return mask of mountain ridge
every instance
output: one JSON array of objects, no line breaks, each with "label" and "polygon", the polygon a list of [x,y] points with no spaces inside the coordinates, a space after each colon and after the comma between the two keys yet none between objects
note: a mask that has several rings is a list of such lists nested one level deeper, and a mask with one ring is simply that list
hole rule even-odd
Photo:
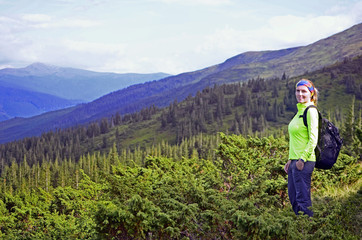
[{"label": "mountain ridge", "polygon": [[[287,124],[296,112],[295,83],[302,77],[313,79],[315,84],[320,90],[318,107],[322,114],[333,122],[345,134],[346,130],[344,126],[348,121],[350,109],[354,102],[355,112],[361,111],[362,89],[362,55],[350,60],[343,61],[305,75],[289,78],[264,79],[260,78],[252,80],[242,84],[237,83],[212,86],[204,89],[193,97],[188,97],[180,102],[174,102],[164,108],[157,108],[153,106],[145,108],[138,112],[121,116],[117,114],[109,118],[102,118],[85,125],[74,126],[63,130],[59,129],[44,134],[40,137],[32,137],[0,146],[8,145],[15,149],[14,144],[25,145],[30,141],[37,142],[41,139],[44,144],[50,144],[49,148],[57,146],[47,141],[56,138],[65,148],[69,142],[76,143],[79,150],[72,156],[73,160],[98,150],[107,154],[115,143],[118,149],[128,149],[132,150],[141,147],[156,145],[162,142],[177,144],[190,137],[200,134],[216,134],[220,132],[248,135],[256,134],[261,136],[278,135],[287,131]],[[56,119],[59,111],[44,114],[48,118]],[[15,131],[17,124],[12,120],[13,126]],[[25,120],[17,118],[17,123]],[[15,150],[10,150],[11,153],[16,154]],[[9,165],[11,158],[7,157]],[[38,121],[35,117],[31,121]],[[68,109],[69,113],[73,109]]]},{"label": "mountain ridge", "polygon": [[[196,71],[184,73],[174,76],[170,76],[157,81],[153,81],[145,83],[133,85],[123,89],[101,97],[89,103],[79,105],[71,110],[66,111],[49,121],[44,120],[50,115],[38,116],[24,121],[18,126],[25,129],[29,132],[40,134],[41,132],[57,128],[62,128],[85,123],[98,119],[111,116],[117,113],[124,114],[138,111],[145,107],[153,105],[160,107],[166,106],[175,100],[181,100],[200,91],[206,87],[218,84],[241,82],[260,77],[270,79],[274,77],[280,77],[283,75],[294,76],[301,75],[306,72],[319,69],[343,60],[346,58],[362,55],[362,24],[358,24],[342,32],[303,47],[298,47],[272,51],[248,52],[238,55],[228,59],[222,63]],[[0,135],[6,135],[10,133],[5,124],[0,127]],[[27,135],[17,132],[18,136],[12,135],[15,138],[20,138]],[[43,121],[47,122],[41,126],[36,122]],[[1,141],[5,141],[3,137]]]},{"label": "mountain ridge", "polygon": [[[233,57],[221,64],[226,64],[230,61],[239,61],[244,64],[235,64],[228,69],[227,76],[234,75],[233,78],[229,82],[239,81],[240,77],[235,75],[241,74],[249,79],[257,77],[268,78],[278,77],[285,73],[287,76],[296,76],[311,71],[317,70],[339,61],[343,61],[344,58],[352,58],[362,54],[362,24],[357,24],[350,28],[326,38],[319,40],[314,43],[304,46],[273,51],[273,50],[257,52],[247,52]],[[211,83],[218,81],[218,78],[224,78],[222,71],[213,76],[208,76]],[[234,74],[229,73],[234,71]]]},{"label": "mountain ridge", "polygon": [[43,63],[35,63],[23,68],[8,68],[0,69],[0,82],[9,83],[19,88],[53,95],[67,99],[80,99],[84,102],[88,102],[109,93],[129,86],[135,84],[161,79],[171,75],[164,73],[152,73],[148,74],[130,73],[124,73],[122,74],[106,72],[99,72],[67,67],[60,67],[52,65],[48,65]]},{"label": "mountain ridge", "polygon": [[169,74],[160,73],[148,74],[126,73],[122,74],[97,72],[80,69],[60,67],[41,63],[35,63],[23,68],[5,68],[0,70],[0,122],[15,117],[30,117],[41,114],[48,111],[52,111],[73,106],[80,103],[91,101],[106,94],[110,93],[128,86],[133,83],[141,83],[169,76]]},{"label": "mountain ridge", "polygon": [[30,117],[44,113],[44,112],[53,111],[66,108],[71,107],[82,102],[79,100],[70,100],[47,94],[21,89],[11,86],[11,84],[0,84],[0,121],[2,121],[16,117]]}]

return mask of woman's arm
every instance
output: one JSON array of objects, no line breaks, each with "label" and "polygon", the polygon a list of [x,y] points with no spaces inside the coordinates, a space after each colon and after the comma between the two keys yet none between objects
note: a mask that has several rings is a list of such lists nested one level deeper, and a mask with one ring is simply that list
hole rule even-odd
[{"label": "woman's arm", "polygon": [[318,138],[318,132],[319,118],[319,114],[316,108],[309,108],[309,110],[307,113],[308,133],[309,137],[307,145],[300,158],[306,161],[314,151],[315,147],[317,146]]}]

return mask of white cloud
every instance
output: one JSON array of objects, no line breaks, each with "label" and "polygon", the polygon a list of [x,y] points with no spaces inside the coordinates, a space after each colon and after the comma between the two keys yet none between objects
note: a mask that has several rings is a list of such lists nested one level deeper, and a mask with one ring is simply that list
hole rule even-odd
[{"label": "white cloud", "polygon": [[83,52],[85,52],[93,54],[103,54],[107,55],[111,53],[117,55],[119,55],[124,54],[125,50],[125,45],[121,44],[110,44],[91,42],[84,41],[64,40],[63,43],[65,47],[66,48],[72,51]]},{"label": "white cloud", "polygon": [[25,14],[18,16],[6,17],[4,16],[0,17],[0,33],[4,33],[5,29],[9,32],[25,31],[29,31],[35,28],[87,28],[91,27],[100,26],[101,23],[93,20],[77,18],[69,18],[59,19],[55,17],[49,15],[43,14]]},{"label": "white cloud", "polygon": [[87,28],[99,26],[102,24],[99,22],[86,19],[69,18],[67,19],[63,19],[50,25],[49,27],[56,27],[73,28]]},{"label": "white cloud", "polygon": [[312,16],[300,17],[288,15],[286,16],[280,16],[272,18],[270,20],[267,28],[263,28],[266,32],[266,36],[275,43],[278,41],[280,42],[274,46],[279,47],[285,45],[289,46],[294,45],[305,45],[334,34],[347,28],[353,24],[352,20],[346,16],[336,15],[338,16]]},{"label": "white cloud", "polygon": [[24,27],[21,20],[4,16],[0,16],[0,37],[11,33],[21,31]]},{"label": "white cloud", "polygon": [[53,17],[47,15],[35,14],[28,14],[21,17],[28,22],[23,22],[29,26],[29,27],[40,28],[86,28],[98,26],[100,25],[100,23],[96,21],[86,19],[74,18],[57,19]]},{"label": "white cloud", "polygon": [[343,3],[313,11],[300,10],[290,11],[295,5],[291,3],[280,6],[273,4],[263,4],[264,8],[257,8],[248,1],[224,0],[124,0],[115,2],[99,0],[89,1],[57,0],[39,8],[17,7],[18,3],[8,0],[14,5],[13,9],[21,9],[11,14],[9,10],[5,15],[0,8],[0,65],[7,66],[11,63],[30,63],[36,61],[63,66],[79,67],[92,70],[122,72],[152,72],[161,71],[171,73],[177,73],[198,69],[219,63],[235,55],[248,51],[271,50],[306,45],[343,30],[362,21],[362,1],[347,4]]},{"label": "white cloud", "polygon": [[351,11],[351,15],[354,20],[360,22],[362,21],[362,1],[360,1],[356,3],[353,7]]},{"label": "white cloud", "polygon": [[[73,62],[77,67],[104,72],[115,72],[122,73],[127,72],[142,73],[159,72],[167,70],[168,73],[179,73],[186,70],[183,66],[185,59],[181,59],[176,55],[171,56],[162,53],[158,54],[154,54],[149,52],[144,52],[143,48],[135,50],[134,48],[124,44],[104,44],[85,42],[63,41],[65,52],[59,52],[59,57],[62,53],[61,59],[63,59],[62,65],[67,64],[68,60]],[[76,58],[68,59],[69,55],[76,56]],[[53,59],[58,61],[59,59]]]},{"label": "white cloud", "polygon": [[323,38],[325,38],[350,27],[357,22],[362,20],[362,1],[353,6],[348,10],[339,11],[336,9],[333,10],[334,14],[317,16],[313,15],[307,16],[300,16],[288,15],[276,16],[269,18],[265,24],[250,30],[228,25],[222,28],[215,30],[214,33],[204,37],[204,41],[195,48],[196,52],[205,56],[205,57],[220,56],[230,57],[241,53],[247,51],[274,50],[292,47],[308,45]]},{"label": "white cloud", "polygon": [[22,19],[25,21],[37,23],[40,22],[48,22],[52,20],[52,17],[48,15],[44,14],[25,14],[21,16],[21,20]]},{"label": "white cloud", "polygon": [[[127,59],[129,58],[126,52],[126,45],[122,44],[110,44],[93,42],[83,41],[77,41],[68,39],[64,39],[57,42],[44,44],[36,50],[36,55],[32,55],[38,59],[32,61],[40,61],[54,65],[79,68],[98,71],[127,72],[127,68],[119,63],[118,67],[115,63],[120,62],[128,62],[127,67],[131,66],[130,60],[134,61],[136,59]],[[30,46],[29,50],[37,48],[35,46]]]},{"label": "white cloud", "polygon": [[232,0],[150,0],[148,1],[155,2],[160,2],[170,4],[174,4],[174,3],[186,5],[206,5],[215,6],[228,5],[232,3]]},{"label": "white cloud", "polygon": [[[0,64],[4,65],[24,63],[28,64],[34,62],[57,63],[58,59],[66,58],[69,60],[68,65],[72,65],[72,58],[79,58],[73,55],[82,51],[88,54],[82,54],[97,59],[96,53],[101,55],[106,53],[110,55],[119,52],[121,48],[118,46],[104,46],[107,44],[96,44],[78,43],[69,41],[65,43],[60,42],[61,35],[56,35],[59,29],[67,30],[68,29],[78,29],[94,27],[99,25],[99,23],[91,20],[74,18],[59,19],[49,15],[43,14],[24,14],[8,17],[4,16],[0,16]],[[91,58],[82,58],[84,66]],[[70,56],[64,57],[65,52]]]}]

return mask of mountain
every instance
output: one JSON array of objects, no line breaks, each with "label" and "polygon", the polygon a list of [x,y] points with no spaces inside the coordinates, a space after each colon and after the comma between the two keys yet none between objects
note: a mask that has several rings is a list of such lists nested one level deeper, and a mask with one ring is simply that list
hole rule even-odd
[{"label": "mountain", "polygon": [[50,65],[46,65],[42,63],[35,63],[23,68],[7,68],[0,70],[0,82],[12,84],[12,86],[23,89],[49,94],[67,99],[79,99],[84,102],[88,102],[109,93],[126,87],[132,85],[163,78],[171,75],[165,73],[143,74],[129,73],[123,74],[94,72],[80,69],[59,67]]},{"label": "mountain", "polygon": [[[85,122],[120,112],[121,114],[137,111],[144,107],[154,104],[161,107],[166,106],[175,99],[180,100],[185,99],[188,95],[192,95],[208,86],[225,83],[242,82],[256,77],[267,78],[281,77],[284,74],[291,77],[296,76],[319,69],[345,59],[357,56],[362,55],[362,24],[358,24],[349,29],[325,39],[323,39],[307,46],[286,49],[275,51],[247,52],[231,58],[220,64],[196,71],[172,76],[156,81],[131,86],[100,98],[75,110],[69,117],[76,118],[81,122]],[[65,115],[65,119],[69,118]]]},{"label": "mountain", "polygon": [[[4,159],[5,165],[11,165],[12,159],[26,159],[28,164],[33,165],[45,158],[47,162],[54,162],[58,159],[70,159],[77,161],[83,156],[97,152],[108,154],[115,145],[119,151],[131,151],[142,148],[151,148],[168,143],[172,145],[178,145],[196,136],[206,136],[215,135],[219,132],[261,136],[278,136],[287,134],[287,126],[296,111],[295,84],[301,76],[291,78],[255,79],[245,84],[238,83],[217,85],[206,88],[192,97],[188,97],[183,101],[175,102],[164,108],[149,107],[138,112],[121,116],[117,115],[92,122],[86,125],[74,126],[66,129],[49,132],[39,137],[33,137],[5,144],[0,144],[0,159]],[[318,107],[324,117],[328,118],[339,128],[344,140],[344,149],[354,146],[351,132],[353,121],[356,126],[362,121],[359,113],[352,118],[353,112],[360,113],[362,106],[362,55],[351,60],[347,60],[304,75],[307,79],[315,79],[314,84],[319,88]],[[44,119],[54,119],[75,109],[46,113],[42,119],[33,118],[29,121],[33,124]],[[19,128],[19,124],[23,119],[12,120],[13,134]],[[204,146],[207,142],[194,143],[199,155],[206,153],[198,147]],[[192,149],[188,148],[182,150],[191,154]],[[32,146],[37,148],[36,152],[32,151]],[[351,110],[354,101],[355,108]],[[359,129],[354,131],[359,134]]]},{"label": "mountain", "polygon": [[138,111],[143,108],[154,105],[162,107],[168,105],[175,100],[182,100],[209,86],[226,83],[242,82],[254,78],[272,78],[284,75],[291,77],[301,75],[356,56],[362,55],[362,24],[358,24],[340,33],[306,46],[273,51],[247,52],[228,59],[223,63],[193,72],[184,73],[159,80],[131,86],[104,96],[92,102],[57,112],[52,112],[27,119],[19,119],[6,121],[0,124],[0,143],[28,136],[38,135],[42,132],[57,128],[62,128],[85,123],[120,113],[124,114]]},{"label": "mountain", "polygon": [[17,88],[6,83],[2,84],[0,82],[0,122],[14,117],[29,117],[41,114],[45,112],[57,110],[70,107],[81,102],[76,100],[71,100],[65,99],[51,95]]},{"label": "mountain", "polygon": [[24,68],[7,68],[0,70],[0,122],[15,117],[31,117],[46,112],[74,106],[79,103],[93,100],[105,94],[121,89],[130,85],[158,79],[169,76],[170,75],[162,73],[148,74],[138,74],[130,73],[126,74],[104,73],[95,72],[72,68],[65,68],[38,63],[34,63]]}]

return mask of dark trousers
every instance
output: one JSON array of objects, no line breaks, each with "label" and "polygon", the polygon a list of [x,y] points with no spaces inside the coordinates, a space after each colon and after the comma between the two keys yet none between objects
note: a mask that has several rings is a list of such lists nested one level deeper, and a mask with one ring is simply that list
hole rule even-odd
[{"label": "dark trousers", "polygon": [[314,213],[308,208],[312,206],[311,197],[311,177],[315,166],[315,162],[308,161],[304,163],[304,167],[301,171],[296,168],[296,164],[297,160],[292,160],[292,161],[288,170],[288,193],[291,204],[294,212],[298,215],[299,211],[303,212],[311,217]]}]

